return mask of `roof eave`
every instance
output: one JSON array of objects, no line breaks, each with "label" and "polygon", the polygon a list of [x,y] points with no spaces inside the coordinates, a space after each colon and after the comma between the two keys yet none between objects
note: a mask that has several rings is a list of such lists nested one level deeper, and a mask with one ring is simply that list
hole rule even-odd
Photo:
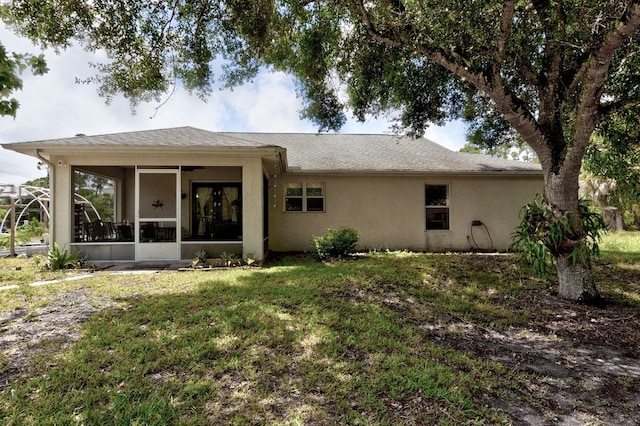
[{"label": "roof eave", "polygon": [[376,175],[383,176],[393,175],[396,176],[413,176],[436,175],[449,176],[453,175],[460,176],[475,176],[479,175],[486,176],[537,176],[542,177],[542,170],[470,170],[466,171],[444,170],[433,171],[423,170],[319,170],[321,169],[313,170],[291,167],[287,170],[287,174],[314,175],[353,176],[353,175],[372,176]]},{"label": "roof eave", "polygon": [[28,155],[35,156],[39,153],[41,155],[55,156],[74,155],[83,155],[101,153],[105,152],[112,153],[115,148],[121,153],[132,154],[149,154],[149,150],[152,149],[154,154],[172,154],[178,152],[183,153],[228,155],[232,156],[253,154],[254,155],[260,155],[276,153],[280,153],[282,148],[271,146],[253,146],[249,147],[241,146],[232,147],[226,146],[170,146],[156,145],[152,146],[130,145],[120,145],[116,146],[112,145],[65,145],[65,146],[46,144],[31,144],[18,143],[14,144],[2,144],[3,148]]}]

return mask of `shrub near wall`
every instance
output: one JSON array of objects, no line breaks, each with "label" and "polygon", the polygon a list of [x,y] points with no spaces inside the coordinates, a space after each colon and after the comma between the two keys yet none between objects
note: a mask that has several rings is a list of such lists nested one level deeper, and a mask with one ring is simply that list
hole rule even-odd
[{"label": "shrub near wall", "polygon": [[350,227],[342,227],[337,229],[333,228],[328,228],[323,236],[313,236],[313,244],[315,252],[316,252],[321,260],[327,260],[344,257],[354,250],[359,239],[359,231]]}]

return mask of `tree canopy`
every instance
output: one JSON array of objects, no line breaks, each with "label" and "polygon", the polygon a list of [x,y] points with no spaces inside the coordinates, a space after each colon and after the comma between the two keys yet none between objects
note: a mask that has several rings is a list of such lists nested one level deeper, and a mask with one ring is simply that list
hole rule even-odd
[{"label": "tree canopy", "polygon": [[26,69],[30,68],[35,75],[42,75],[48,71],[43,55],[36,56],[28,54],[20,54],[13,52],[8,52],[0,41],[0,116],[10,116],[15,117],[19,106],[19,101],[12,95],[18,90],[22,90],[22,80],[19,75]]},{"label": "tree canopy", "polygon": [[611,206],[617,207],[625,228],[636,229],[640,224],[640,118],[635,112],[627,111],[609,118],[600,125],[590,145],[587,149],[583,166],[584,171],[590,175],[592,182],[597,183],[598,195],[605,195],[601,201],[602,207]]},{"label": "tree canopy", "polygon": [[[305,105],[303,116],[317,123],[321,130],[338,130],[344,123],[347,110],[362,120],[369,115],[388,114],[395,118],[397,130],[420,136],[428,125],[462,117],[475,123],[478,138],[490,141],[508,140],[516,134],[536,152],[545,175],[545,194],[551,209],[568,215],[573,228],[566,238],[584,238],[577,195],[580,165],[594,131],[612,115],[640,113],[640,0],[376,0],[365,2],[361,0],[158,0],[136,1],[108,0],[42,0],[37,2],[12,0],[3,2],[2,18],[20,33],[46,46],[64,47],[76,39],[89,50],[105,50],[110,62],[94,64],[100,93],[108,98],[119,92],[135,102],[159,97],[178,84],[202,96],[212,90],[215,78],[230,86],[251,78],[264,66],[294,74]],[[585,301],[597,297],[588,262],[572,262],[576,257],[562,252],[557,257],[561,296]],[[216,60],[225,62],[222,75],[214,75]]]}]

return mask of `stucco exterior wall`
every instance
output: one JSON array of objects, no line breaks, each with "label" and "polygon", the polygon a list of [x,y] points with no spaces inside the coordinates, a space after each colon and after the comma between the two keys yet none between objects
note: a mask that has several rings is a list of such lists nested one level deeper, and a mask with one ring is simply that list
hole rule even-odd
[{"label": "stucco exterior wall", "polygon": [[[535,194],[541,192],[543,187],[542,176],[414,176],[317,176],[290,174],[269,179],[270,200],[277,200],[269,205],[269,249],[276,251],[303,251],[311,249],[311,236],[323,234],[327,227],[351,226],[359,230],[361,235],[359,247],[365,249],[409,249],[419,251],[437,251],[483,249],[505,250],[510,243],[512,233],[517,225],[521,206],[532,200]],[[284,212],[284,193],[287,182],[323,183],[325,187],[325,212]],[[450,195],[450,230],[442,231],[426,230],[425,203],[425,184],[449,185]],[[481,221],[482,226],[472,226],[472,221]]]}]

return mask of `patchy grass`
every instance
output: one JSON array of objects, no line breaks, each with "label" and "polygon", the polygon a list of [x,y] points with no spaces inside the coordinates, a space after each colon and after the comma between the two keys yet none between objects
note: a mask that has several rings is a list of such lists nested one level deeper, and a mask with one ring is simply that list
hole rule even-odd
[{"label": "patchy grass", "polygon": [[[624,231],[626,232],[607,233],[602,239],[600,245],[601,255],[598,261],[601,267],[596,269],[595,279],[603,286],[607,287],[608,284],[614,284],[611,293],[611,297],[617,300],[621,299],[633,303],[640,308],[640,291],[638,291],[638,273],[640,270],[640,232],[636,232]],[[620,285],[620,283],[625,283],[625,285]]]},{"label": "patchy grass", "polygon": [[74,274],[74,271],[48,271],[43,268],[46,262],[46,256],[38,255],[28,259],[20,258],[14,258],[6,257],[0,259],[0,287],[14,285],[22,285],[34,282],[56,279],[67,275]]},{"label": "patchy grass", "polygon": [[[36,313],[61,294],[80,293],[94,296],[99,309],[83,326],[82,336],[71,348],[45,352],[34,358],[26,373],[1,392],[0,415],[9,424],[292,424],[508,424],[523,418],[517,407],[525,406],[545,419],[565,415],[543,384],[545,375],[520,366],[522,361],[508,359],[516,350],[503,344],[506,335],[533,336],[547,344],[571,336],[573,346],[582,342],[579,334],[547,327],[561,314],[581,326],[584,318],[598,317],[609,311],[575,310],[554,300],[554,284],[534,280],[508,255],[432,255],[404,253],[397,255],[378,255],[326,264],[306,258],[287,258],[261,269],[126,275],[97,273],[89,279],[33,288],[24,286],[0,294],[0,313],[21,310]],[[624,310],[635,305],[640,282],[609,280],[601,289],[606,296],[615,295],[616,314],[627,315]],[[638,345],[638,335],[622,335],[611,345]],[[629,394],[637,393],[639,381],[634,378],[626,383]],[[593,416],[609,420],[608,413],[595,410]],[[11,327],[9,319],[0,327]],[[56,341],[47,344],[63,348]]]},{"label": "patchy grass", "polygon": [[640,261],[640,232],[623,231],[625,232],[608,233],[603,236],[599,244],[602,258],[608,261],[614,262],[625,263]]}]

